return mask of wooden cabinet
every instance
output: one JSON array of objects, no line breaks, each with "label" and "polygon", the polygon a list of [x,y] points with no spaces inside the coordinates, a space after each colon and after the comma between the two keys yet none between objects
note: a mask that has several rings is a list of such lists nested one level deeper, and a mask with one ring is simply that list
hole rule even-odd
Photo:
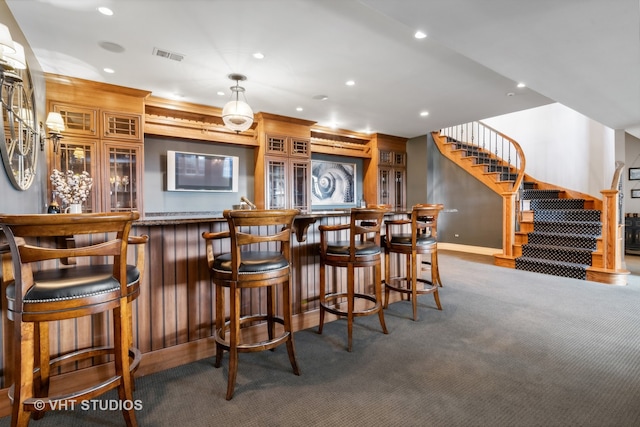
[{"label": "wooden cabinet", "polygon": [[310,184],[311,178],[310,143],[309,139],[280,136],[267,136],[265,150],[267,154],[264,158],[265,166],[265,209],[283,209],[288,208],[299,209],[303,212],[310,212]]},{"label": "wooden cabinet", "polygon": [[143,150],[142,115],[105,111],[95,108],[70,104],[51,102],[50,110],[59,112],[65,122],[65,129],[58,153],[53,153],[51,169],[56,168],[62,171],[71,170],[77,173],[87,171],[93,179],[93,186],[90,199],[83,205],[83,212],[98,212],[142,210],[142,202],[141,188],[143,172]]},{"label": "wooden cabinet", "polygon": [[379,150],[378,165],[378,204],[390,204],[393,209],[404,209],[406,206],[406,153],[383,150]]}]

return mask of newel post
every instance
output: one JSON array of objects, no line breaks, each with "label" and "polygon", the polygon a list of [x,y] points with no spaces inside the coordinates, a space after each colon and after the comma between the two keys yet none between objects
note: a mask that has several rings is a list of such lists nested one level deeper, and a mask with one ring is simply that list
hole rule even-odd
[{"label": "newel post", "polygon": [[622,241],[620,227],[618,223],[618,198],[619,190],[602,190],[604,200],[603,207],[602,230],[603,256],[604,268],[608,269],[617,270],[621,268],[622,262]]},{"label": "newel post", "polygon": [[502,192],[503,204],[503,221],[502,230],[503,234],[502,238],[503,254],[506,257],[513,257],[513,250],[515,235],[515,221],[516,209],[515,211],[516,196],[516,192]]}]

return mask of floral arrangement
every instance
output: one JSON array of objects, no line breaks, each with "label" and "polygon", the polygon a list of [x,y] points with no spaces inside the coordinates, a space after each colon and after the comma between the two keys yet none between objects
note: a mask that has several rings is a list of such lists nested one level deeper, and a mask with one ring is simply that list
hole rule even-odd
[{"label": "floral arrangement", "polygon": [[71,170],[67,170],[66,174],[54,169],[50,177],[51,183],[63,202],[67,204],[78,204],[84,202],[88,197],[93,184],[93,180],[87,171],[77,174]]}]

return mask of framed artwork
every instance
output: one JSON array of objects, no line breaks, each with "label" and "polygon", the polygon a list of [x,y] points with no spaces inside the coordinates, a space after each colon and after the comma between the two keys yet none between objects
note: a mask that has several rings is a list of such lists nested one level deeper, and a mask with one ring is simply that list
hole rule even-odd
[{"label": "framed artwork", "polygon": [[640,168],[629,168],[629,180],[640,180]]},{"label": "framed artwork", "polygon": [[632,189],[631,192],[631,198],[640,198],[640,189]]},{"label": "framed artwork", "polygon": [[347,163],[312,160],[312,168],[311,199],[312,205],[351,205],[355,204],[356,187],[356,163]]}]

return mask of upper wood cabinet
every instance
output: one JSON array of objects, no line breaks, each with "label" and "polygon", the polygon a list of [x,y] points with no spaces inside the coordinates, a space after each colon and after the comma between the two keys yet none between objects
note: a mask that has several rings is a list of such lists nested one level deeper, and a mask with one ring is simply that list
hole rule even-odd
[{"label": "upper wood cabinet", "polygon": [[102,114],[103,121],[102,134],[103,138],[132,141],[133,142],[142,142],[143,138],[143,133],[141,127],[141,115],[129,114],[119,112],[103,111]]},{"label": "upper wood cabinet", "polygon": [[72,170],[77,173],[87,170],[93,179],[93,187],[91,193],[91,200],[85,203],[84,211],[103,212],[137,210],[143,212],[142,192],[144,145],[143,119],[144,115],[144,101],[149,92],[115,86],[94,82],[53,75],[45,75],[47,86],[47,95],[49,110],[60,113],[65,123],[65,128],[58,153],[54,153],[50,148],[49,172],[55,168],[63,171]]},{"label": "upper wood cabinet", "polygon": [[60,113],[65,123],[65,128],[64,135],[69,135],[87,137],[94,137],[98,136],[98,121],[97,123],[98,110],[95,108],[79,106],[80,105],[69,105],[56,102],[52,102],[49,110]]}]

